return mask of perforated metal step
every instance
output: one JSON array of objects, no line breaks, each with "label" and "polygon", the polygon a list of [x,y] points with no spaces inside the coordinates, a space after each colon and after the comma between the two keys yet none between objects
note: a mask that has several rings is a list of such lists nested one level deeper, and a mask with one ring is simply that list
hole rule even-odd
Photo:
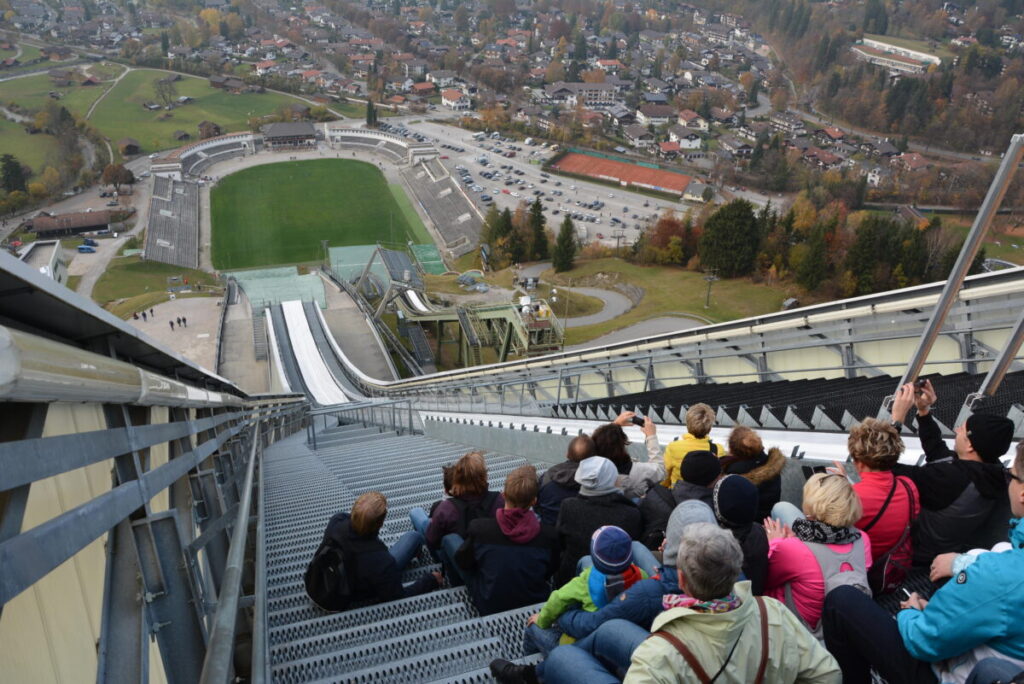
[{"label": "perforated metal step", "polygon": [[[340,425],[317,431],[317,450],[297,441],[267,449],[263,462],[264,508],[262,512],[265,595],[269,673],[275,682],[360,682],[491,681],[487,666],[494,657],[521,658],[523,625],[535,606],[480,619],[464,587],[436,591],[428,594],[331,614],[314,607],[303,590],[302,577],[332,514],[349,509],[360,492],[378,490],[388,498],[389,513],[379,537],[389,546],[412,527],[407,512],[416,505],[427,508],[442,495],[441,466],[456,460],[469,450],[466,446],[414,435],[397,435],[372,428]],[[486,458],[491,489],[500,489],[508,472],[526,462],[520,458],[490,454]],[[424,550],[402,575],[406,584],[440,568]]]}]

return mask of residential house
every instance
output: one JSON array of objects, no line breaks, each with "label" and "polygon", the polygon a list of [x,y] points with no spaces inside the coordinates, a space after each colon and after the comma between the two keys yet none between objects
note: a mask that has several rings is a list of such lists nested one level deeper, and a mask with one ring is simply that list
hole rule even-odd
[{"label": "residential house", "polygon": [[778,112],[774,111],[769,115],[769,120],[774,130],[791,136],[805,134],[805,129],[803,121],[798,117],[793,115],[788,112]]},{"label": "residential house", "polygon": [[694,178],[688,185],[684,192],[683,191],[682,199],[693,202],[700,202],[702,203],[706,201],[704,198],[705,190],[710,187],[704,183]]},{"label": "residential house", "polygon": [[442,91],[442,105],[456,111],[464,111],[471,109],[471,102],[468,96],[459,90],[451,89],[446,89]]},{"label": "residential house", "polygon": [[718,140],[719,148],[729,153],[735,157],[741,158],[748,157],[752,154],[753,148],[748,144],[732,136],[723,136]]},{"label": "residential house", "polygon": [[709,128],[708,122],[695,111],[688,109],[684,109],[678,112],[678,121],[679,125],[689,128],[703,131],[707,131]]},{"label": "residential house", "polygon": [[663,158],[668,159],[672,159],[678,156],[680,152],[680,146],[678,142],[669,141],[658,143],[658,155]]},{"label": "residential house", "polygon": [[650,104],[641,106],[638,110],[636,117],[638,123],[645,125],[661,126],[667,124],[676,113],[675,108],[669,105],[664,105]]},{"label": "residential house", "polygon": [[457,81],[457,75],[454,71],[446,70],[432,70],[427,75],[426,80],[432,83],[438,88],[447,88]]},{"label": "residential house", "polygon": [[644,148],[655,145],[655,136],[646,127],[639,124],[632,124],[624,128],[623,132],[626,139],[633,147]]}]

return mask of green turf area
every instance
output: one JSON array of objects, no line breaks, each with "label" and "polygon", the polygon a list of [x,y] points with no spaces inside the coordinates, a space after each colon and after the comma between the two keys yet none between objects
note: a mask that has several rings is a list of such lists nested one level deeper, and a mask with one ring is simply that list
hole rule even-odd
[{"label": "green turf area", "polygon": [[[365,103],[348,101],[343,103],[333,103],[329,105],[330,108],[348,118],[365,119],[366,113],[366,107]],[[379,118],[385,118],[400,115],[381,105],[377,105],[377,113]]]},{"label": "green turf area", "polygon": [[397,242],[431,242],[422,227],[410,226],[405,214],[395,201],[381,172],[372,164],[348,160],[324,159],[273,164],[248,168],[221,179],[212,191],[211,212],[213,231],[212,257],[214,266],[222,270],[316,261],[322,258],[321,239],[335,246],[374,244],[378,241]]},{"label": "green turf area", "polygon": [[[610,321],[589,326],[567,329],[566,345],[578,344],[653,317],[673,315],[692,315],[718,322],[778,311],[788,294],[784,288],[751,283],[748,279],[722,279],[713,284],[710,309],[703,308],[706,286],[702,274],[677,268],[637,266],[615,258],[603,258],[579,263],[575,269],[557,275],[550,269],[543,274],[543,279],[561,285],[583,286],[608,287],[616,282],[628,283],[644,289],[644,295],[640,302],[628,312]],[[597,274],[606,274],[599,280]]]},{"label": "green turf area", "polygon": [[56,167],[57,142],[52,136],[41,134],[31,135],[26,133],[22,125],[0,117],[0,151],[14,155],[21,162],[28,165],[32,168],[34,175],[38,175],[48,163]]},{"label": "green turf area", "polygon": [[101,62],[89,65],[86,69],[88,74],[102,81],[111,81],[124,72],[126,67],[119,64],[108,62]]},{"label": "green turf area", "polygon": [[95,301],[111,310],[121,300],[147,295],[146,304],[151,307],[157,301],[165,301],[167,297],[168,277],[177,276],[188,279],[189,284],[201,283],[206,290],[219,284],[212,274],[201,271],[184,268],[152,261],[142,261],[139,256],[114,258],[94,287],[92,295]]},{"label": "green turf area", "polygon": [[940,58],[947,59],[954,57],[954,54],[947,48],[941,45],[935,46],[926,41],[907,38],[895,37],[886,35],[864,34],[864,37],[870,39],[900,47],[936,56]]},{"label": "green turf area", "polygon": [[59,103],[75,114],[85,115],[89,108],[102,94],[108,86],[107,84],[88,86],[75,85],[64,88],[55,87],[47,74],[44,73],[23,78],[0,82],[0,102],[5,103],[14,102],[28,110],[39,110],[50,100],[49,92],[56,92],[62,94]]},{"label": "green turf area", "polygon": [[411,226],[414,237],[413,241],[418,243],[429,244],[433,244],[433,241],[416,211],[404,190],[399,184],[389,184],[388,188],[394,201],[397,205],[403,216],[407,225]]},{"label": "green turf area", "polygon": [[171,137],[176,130],[183,130],[197,138],[199,123],[206,120],[219,124],[225,132],[247,130],[249,116],[261,116],[272,113],[281,107],[296,102],[294,98],[274,93],[252,94],[233,94],[210,87],[206,79],[186,76],[175,84],[177,96],[191,96],[195,101],[169,111],[161,110],[151,111],[142,107],[143,103],[157,101],[153,84],[156,79],[166,76],[166,72],[145,69],[132,71],[121,80],[96,108],[90,122],[115,143],[126,136],[137,139],[144,154],[181,145]]}]

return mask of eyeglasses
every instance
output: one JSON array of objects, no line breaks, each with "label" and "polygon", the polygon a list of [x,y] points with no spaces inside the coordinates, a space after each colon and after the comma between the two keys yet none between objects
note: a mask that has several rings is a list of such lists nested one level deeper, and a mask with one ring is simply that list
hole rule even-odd
[{"label": "eyeglasses", "polygon": [[1008,484],[1011,480],[1021,483],[1024,483],[1024,479],[1018,476],[1010,469],[1005,469],[1004,472]]}]

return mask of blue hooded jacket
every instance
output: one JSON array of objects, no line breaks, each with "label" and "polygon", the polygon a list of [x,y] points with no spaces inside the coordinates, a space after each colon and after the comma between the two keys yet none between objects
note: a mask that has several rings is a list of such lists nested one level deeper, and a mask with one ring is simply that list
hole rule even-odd
[{"label": "blue hooded jacket", "polygon": [[897,617],[899,629],[907,649],[917,659],[933,663],[965,654],[984,644],[1007,657],[1024,660],[1024,570],[1024,525],[1019,518],[1010,521],[1010,541],[1013,549],[1001,553],[991,552],[981,554],[975,562],[957,574],[935,593],[923,611],[908,609],[900,611]]},{"label": "blue hooded jacket", "polygon": [[662,567],[660,578],[653,578],[640,581],[618,595],[615,599],[595,612],[589,612],[578,609],[568,611],[559,617],[558,624],[563,632],[576,639],[584,638],[606,621],[614,619],[624,619],[649,630],[655,617],[663,611],[662,599],[665,594],[680,592],[677,582],[676,568]]}]

